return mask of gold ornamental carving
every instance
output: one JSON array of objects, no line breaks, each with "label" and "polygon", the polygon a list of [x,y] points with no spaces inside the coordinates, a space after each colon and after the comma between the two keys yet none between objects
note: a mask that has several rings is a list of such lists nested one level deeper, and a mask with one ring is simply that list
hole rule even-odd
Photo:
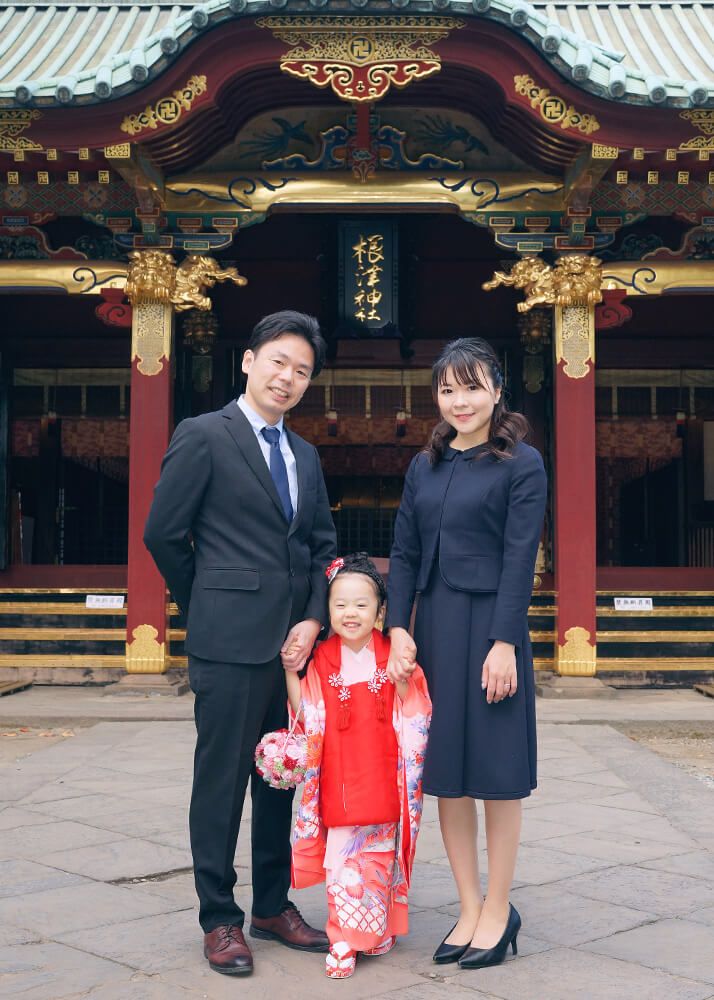
[{"label": "gold ornamental carving", "polygon": [[151,302],[169,304],[175,285],[176,266],[171,255],[164,251],[154,250],[132,251],[129,254],[130,263],[125,292],[132,305]]},{"label": "gold ornamental carving", "polygon": [[568,255],[558,259],[554,269],[539,257],[526,257],[516,262],[508,273],[497,271],[491,280],[483,284],[483,290],[490,291],[501,285],[525,290],[525,301],[517,304],[518,311],[524,314],[536,306],[569,306],[580,305],[593,306],[601,301],[601,263],[599,259],[585,255]]},{"label": "gold ornamental carving", "polygon": [[143,624],[133,629],[132,633],[133,639],[126,644],[126,665],[128,673],[163,673],[166,669],[166,656],[165,643],[158,643],[158,631],[154,626]]},{"label": "gold ornamental carving", "polygon": [[150,250],[129,252],[130,265],[125,288],[125,293],[132,305],[132,363],[137,360],[137,369],[143,376],[154,376],[160,374],[171,355],[173,324],[173,314],[171,298],[175,285],[176,266],[170,254],[163,251]]},{"label": "gold ornamental carving", "polygon": [[624,289],[627,296],[656,296],[669,293],[702,291],[710,295],[714,287],[714,269],[710,260],[658,260],[635,262],[622,261],[608,262],[603,273],[603,287],[605,291]]},{"label": "gold ornamental carving", "polygon": [[132,303],[160,303],[165,305],[172,304],[179,313],[193,308],[205,311],[211,310],[211,300],[204,292],[219,282],[231,281],[242,288],[248,282],[234,267],[222,268],[214,258],[201,255],[188,255],[177,269],[169,252],[155,250],[143,251],[130,251],[129,258],[131,262],[126,285],[126,294]]},{"label": "gold ornamental carving", "polygon": [[36,109],[0,109],[0,152],[42,151],[44,147],[40,144],[21,134],[31,127],[32,122],[42,117],[42,113]]},{"label": "gold ornamental carving", "polygon": [[555,364],[563,363],[563,372],[568,378],[578,379],[587,377],[593,369],[595,344],[594,329],[594,310],[590,305],[574,305],[563,307],[556,307],[555,326]]},{"label": "gold ornamental carving", "polygon": [[106,159],[111,159],[126,160],[131,159],[131,143],[127,142],[125,143],[117,144],[104,147],[103,154]]},{"label": "gold ornamental carving", "polygon": [[373,176],[367,185],[348,170],[276,172],[258,172],[238,178],[234,172],[196,172],[172,177],[166,184],[164,210],[187,215],[234,213],[238,220],[252,218],[251,213],[264,214],[279,207],[288,206],[291,210],[309,208],[344,210],[345,206],[364,207],[371,211],[380,203],[391,205],[394,211],[424,206],[430,211],[454,210],[463,214],[487,208],[499,212],[504,205],[511,212],[545,213],[563,210],[563,183],[561,178],[530,172],[490,172],[482,177],[471,172],[449,171],[438,177],[427,171],[384,171]]},{"label": "gold ornamental carving", "polygon": [[555,288],[553,276],[553,269],[539,257],[526,257],[517,261],[508,273],[500,271],[495,272],[493,278],[482,285],[483,290],[490,291],[500,286],[512,287],[525,290],[525,301],[517,303],[517,310],[521,313],[527,312],[536,306],[554,305],[555,301]]},{"label": "gold ornamental carving", "polygon": [[231,281],[239,287],[247,286],[247,279],[240,274],[235,267],[221,268],[216,260],[208,256],[188,255],[176,271],[175,286],[170,299],[177,311],[182,312],[193,308],[205,311],[211,310],[211,300],[204,292],[216,284]]},{"label": "gold ornamental carving", "polygon": [[557,261],[554,272],[556,291],[555,304],[559,306],[583,306],[592,307],[602,301],[601,283],[602,265],[598,258],[581,254],[561,256]]},{"label": "gold ornamental carving", "polygon": [[430,76],[441,69],[441,58],[429,48],[455,29],[462,28],[466,22],[445,17],[389,16],[374,17],[364,16],[273,16],[257,19],[258,26],[268,28],[276,37],[293,47],[280,60],[281,71],[305,79],[322,88],[329,86],[340,99],[352,102],[373,102],[382,98],[392,86],[404,87],[413,80]]},{"label": "gold ornamental carving", "polygon": [[131,136],[135,135],[148,129],[155,130],[160,126],[169,126],[175,124],[181,117],[184,112],[189,112],[196,98],[207,91],[207,79],[205,75],[194,75],[187,82],[185,86],[162,98],[153,105],[147,105],[143,111],[136,114],[126,116],[122,122],[120,128]]},{"label": "gold ornamental carving", "polygon": [[679,117],[685,120],[690,121],[695,128],[707,136],[714,136],[714,110],[707,109],[681,111]]},{"label": "gold ornamental carving", "polygon": [[591,635],[588,630],[580,626],[575,626],[568,629],[565,633],[565,643],[557,646],[556,653],[557,660],[556,662],[557,670],[560,675],[575,676],[594,676],[596,672],[596,646],[591,643]]},{"label": "gold ornamental carving", "polygon": [[619,147],[615,146],[610,146],[594,143],[591,150],[591,155],[593,160],[617,160],[619,155]]},{"label": "gold ornamental carving", "polygon": [[142,301],[132,307],[132,362],[136,359],[138,371],[143,375],[150,377],[158,375],[164,370],[164,358],[167,362],[171,355],[172,335],[173,331],[172,312],[170,305],[155,301]]},{"label": "gold ornamental carving", "polygon": [[231,281],[241,287],[248,283],[233,267],[222,269],[213,258],[199,255],[188,255],[177,269],[170,254],[163,251],[151,250],[147,251],[132,251],[129,256],[131,262],[126,284],[126,294],[133,306],[132,337],[132,361],[137,360],[138,371],[145,376],[156,376],[164,370],[164,359],[170,359],[173,329],[173,310],[180,312],[192,309],[207,311],[211,310],[211,299],[204,293],[217,282]]},{"label": "gold ornamental carving", "polygon": [[692,151],[699,151],[714,152],[714,135],[698,135],[680,144],[679,151],[687,152]]},{"label": "gold ornamental carving", "polygon": [[552,93],[549,89],[541,87],[528,75],[515,75],[514,80],[515,92],[528,98],[531,107],[538,110],[543,120],[549,125],[557,125],[562,129],[575,129],[588,136],[599,129],[600,125],[595,116],[591,114],[579,112],[563,98]]},{"label": "gold ornamental carving", "polygon": [[124,287],[128,266],[123,262],[102,261],[28,260],[13,259],[0,261],[0,288],[49,289],[72,295],[99,295],[103,289]]}]

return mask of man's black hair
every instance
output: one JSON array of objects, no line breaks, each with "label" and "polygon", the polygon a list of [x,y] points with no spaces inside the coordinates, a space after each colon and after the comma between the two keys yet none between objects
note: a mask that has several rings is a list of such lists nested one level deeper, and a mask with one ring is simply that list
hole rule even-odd
[{"label": "man's black hair", "polygon": [[255,326],[251,334],[248,345],[248,349],[255,353],[264,345],[277,339],[284,334],[291,334],[302,337],[312,348],[314,356],[314,363],[312,371],[313,378],[319,374],[324,365],[327,347],[320,331],[318,320],[314,317],[292,310],[284,310],[264,316]]}]

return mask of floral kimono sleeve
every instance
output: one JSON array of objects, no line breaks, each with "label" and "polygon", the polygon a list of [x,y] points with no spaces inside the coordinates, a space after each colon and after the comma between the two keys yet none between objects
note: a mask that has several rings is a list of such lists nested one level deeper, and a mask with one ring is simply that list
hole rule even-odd
[{"label": "floral kimono sleeve", "polygon": [[306,675],[301,681],[301,693],[302,727],[307,739],[307,768],[303,790],[295,821],[292,837],[293,850],[292,859],[292,884],[294,888],[302,888],[324,881],[325,873],[323,866],[326,840],[326,833],[320,817],[319,805],[320,769],[325,727],[325,708],[319,676],[314,664],[310,663]]},{"label": "floral kimono sleeve", "polygon": [[407,888],[410,883],[411,873],[422,811],[422,778],[425,753],[431,717],[431,704],[425,677],[421,668],[417,666],[410,678],[408,692],[403,702],[397,697],[394,702],[394,725],[399,747],[399,769],[398,773],[400,800],[402,805],[397,858]]}]

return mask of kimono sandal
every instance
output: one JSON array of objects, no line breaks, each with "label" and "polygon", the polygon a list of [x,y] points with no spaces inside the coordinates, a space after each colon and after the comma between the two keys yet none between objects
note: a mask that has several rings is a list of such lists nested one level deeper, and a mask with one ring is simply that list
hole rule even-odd
[{"label": "kimono sandal", "polygon": [[326,967],[325,969],[327,977],[337,979],[348,978],[352,976],[355,970],[356,962],[356,952],[351,949],[346,941],[340,941],[331,945],[328,953],[326,957]]},{"label": "kimono sandal", "polygon": [[373,948],[365,950],[361,953],[367,956],[379,956],[389,953],[396,944],[396,936],[388,936]]}]

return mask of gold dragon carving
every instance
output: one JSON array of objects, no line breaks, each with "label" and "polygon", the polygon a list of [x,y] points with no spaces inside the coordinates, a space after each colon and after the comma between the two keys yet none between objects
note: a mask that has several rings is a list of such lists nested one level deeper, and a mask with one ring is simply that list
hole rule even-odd
[{"label": "gold dragon carving", "polygon": [[216,259],[201,255],[189,255],[177,268],[170,254],[156,250],[132,251],[129,256],[131,262],[126,284],[126,295],[134,305],[140,302],[157,302],[167,305],[172,304],[179,313],[194,308],[205,311],[211,310],[211,300],[204,292],[219,282],[231,281],[240,287],[247,285],[247,279],[240,274],[235,267],[221,268]]},{"label": "gold dragon carving", "polygon": [[491,280],[483,284],[483,290],[490,291],[501,285],[525,290],[525,300],[517,305],[518,312],[526,313],[536,306],[571,306],[580,305],[593,306],[602,300],[601,286],[601,263],[599,259],[584,255],[573,255],[559,258],[554,268],[538,257],[526,257],[516,262],[509,272],[497,271]]},{"label": "gold dragon carving", "polygon": [[205,311],[211,310],[211,300],[204,292],[218,283],[230,281],[240,287],[247,285],[247,279],[240,274],[235,267],[221,268],[213,258],[199,255],[189,255],[177,269],[174,291],[170,299],[178,312],[194,308]]},{"label": "gold dragon carving", "polygon": [[134,309],[132,359],[138,359],[138,370],[144,375],[151,376],[159,374],[163,369],[162,358],[170,358],[172,326],[170,306],[178,312],[196,309],[206,312],[211,310],[211,299],[204,293],[218,282],[231,281],[240,287],[245,286],[248,282],[234,267],[222,268],[211,256],[189,255],[177,268],[170,253],[158,250],[133,251],[129,254],[130,264],[126,284],[126,294]]},{"label": "gold dragon carving", "polygon": [[148,250],[129,252],[130,265],[126,280],[125,293],[133,306],[150,302],[167,305],[171,304],[171,296],[175,286],[175,278],[176,266],[171,255],[163,251]]},{"label": "gold dragon carving", "polygon": [[526,300],[517,304],[519,313],[525,313],[537,306],[556,306],[555,325],[555,349],[556,363],[564,362],[563,372],[570,378],[584,378],[590,374],[594,360],[594,306],[602,300],[601,284],[602,278],[600,259],[585,255],[570,255],[559,258],[554,268],[538,257],[528,257],[517,261],[509,272],[496,271],[491,280],[483,284],[484,290],[489,291],[502,285],[524,290]]}]

